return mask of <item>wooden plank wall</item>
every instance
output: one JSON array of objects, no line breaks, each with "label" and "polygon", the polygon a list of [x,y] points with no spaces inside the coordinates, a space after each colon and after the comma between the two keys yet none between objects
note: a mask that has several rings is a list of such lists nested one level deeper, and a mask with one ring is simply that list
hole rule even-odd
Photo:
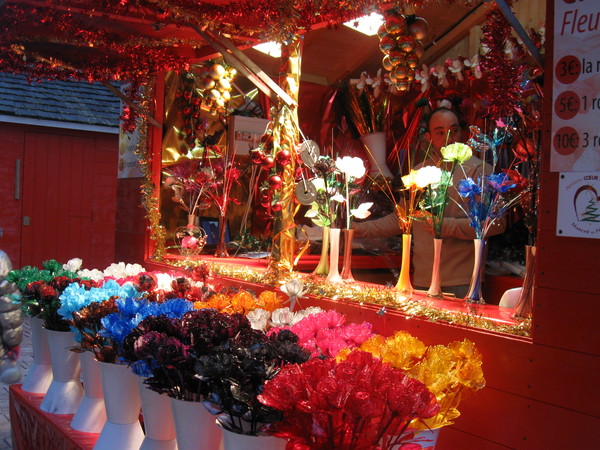
[{"label": "wooden plank wall", "polygon": [[[75,257],[82,257],[85,267],[105,267],[114,260],[114,241],[116,182],[118,144],[117,135],[2,123],[0,127],[2,139],[0,144],[2,180],[0,184],[0,201],[3,207],[0,223],[5,235],[0,242],[1,247],[9,254],[15,267],[32,264],[39,265],[42,261],[52,258],[62,261]],[[21,198],[17,200],[14,196],[15,159],[21,159]],[[23,225],[23,216],[29,217],[31,225]]]}]

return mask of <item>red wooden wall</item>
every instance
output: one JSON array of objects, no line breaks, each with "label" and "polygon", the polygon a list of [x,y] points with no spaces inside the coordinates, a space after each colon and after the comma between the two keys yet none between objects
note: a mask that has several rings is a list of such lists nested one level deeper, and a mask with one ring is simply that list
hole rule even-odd
[{"label": "red wooden wall", "polygon": [[[81,257],[88,268],[105,267],[114,260],[116,179],[118,148],[118,135],[0,123],[0,203],[3,209],[0,219],[0,225],[4,233],[0,245],[9,255],[14,267],[29,265],[39,265],[45,260],[53,258],[65,262],[72,257]],[[16,160],[21,162],[19,198],[15,196]]]},{"label": "red wooden wall", "polygon": [[141,186],[142,182],[142,178],[124,178],[117,181],[116,219],[115,238],[116,242],[115,253],[115,262],[122,261],[128,263],[134,263],[143,264],[144,260],[144,252],[146,235],[145,230],[145,210],[142,206]]}]

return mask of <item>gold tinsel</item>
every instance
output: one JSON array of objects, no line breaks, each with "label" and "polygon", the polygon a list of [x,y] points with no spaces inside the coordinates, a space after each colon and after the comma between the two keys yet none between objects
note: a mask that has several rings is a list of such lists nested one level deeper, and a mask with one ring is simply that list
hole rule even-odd
[{"label": "gold tinsel", "polygon": [[[140,162],[140,167],[143,174],[143,181],[141,186],[142,198],[142,205],[146,211],[146,217],[148,224],[150,238],[154,244],[154,249],[150,257],[159,261],[163,259],[165,252],[166,231],[164,227],[160,225],[159,197],[156,191],[156,187],[153,181],[153,159],[152,152],[149,145],[150,141],[148,138],[149,131],[148,122],[144,117],[139,117],[137,128],[139,132],[139,137],[136,148],[135,153],[138,157]],[[150,80],[144,85],[143,99],[143,103],[146,110],[151,111],[150,106],[154,97],[154,80]]]},{"label": "gold tinsel", "polygon": [[[339,285],[326,282],[324,278],[303,276],[297,273],[292,272],[278,279],[273,275],[266,274],[264,270],[260,270],[238,265],[222,263],[209,263],[212,275],[236,279],[251,283],[267,285],[276,288],[293,278],[300,278],[305,285],[308,294],[312,295],[316,298],[328,298],[336,300],[346,300],[354,302],[360,307],[364,305],[378,305],[384,307],[388,310],[395,310],[403,314],[408,318],[414,317],[428,320],[432,322],[443,322],[454,325],[478,328],[498,333],[510,334],[516,336],[531,337],[531,319],[526,319],[521,322],[513,324],[502,324],[477,313],[478,306],[474,305],[469,313],[445,310],[429,305],[425,302],[411,299],[394,288],[386,287],[377,288],[358,284]],[[174,266],[188,270],[205,263],[205,261],[188,259],[168,262]]]}]

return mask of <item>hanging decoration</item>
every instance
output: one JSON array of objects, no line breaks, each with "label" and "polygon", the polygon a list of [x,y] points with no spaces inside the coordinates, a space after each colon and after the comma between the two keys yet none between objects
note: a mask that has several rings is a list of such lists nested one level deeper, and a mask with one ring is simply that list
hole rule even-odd
[{"label": "hanging decoration", "polygon": [[415,71],[424,52],[424,47],[422,41],[428,34],[428,23],[424,18],[413,15],[403,15],[398,8],[392,8],[385,13],[385,22],[378,31],[380,49],[385,55],[382,61],[383,67],[390,72],[390,77],[399,91],[407,91],[417,75]]},{"label": "hanging decoration", "polygon": [[[271,194],[270,201],[270,207],[273,217],[273,242],[271,254],[269,261],[269,273],[277,277],[282,274],[291,272],[294,264],[295,242],[295,223],[294,218],[297,208],[295,193],[298,154],[296,149],[299,141],[299,132],[297,108],[288,106],[281,102],[273,115],[272,130],[272,154],[263,158],[262,167],[271,170],[268,183]],[[300,83],[301,59],[301,40],[298,35],[291,40],[281,45],[282,51],[280,73],[280,85],[291,98],[297,101]]]},{"label": "hanging decoration", "polygon": [[[482,27],[482,33],[481,44],[484,50],[480,58],[481,69],[486,72],[489,88],[488,100],[490,105],[489,111],[492,118],[496,118],[513,115],[517,111],[523,92],[521,85],[514,81],[522,78],[524,66],[514,62],[523,52],[521,47],[512,36],[512,27],[498,6],[494,3],[486,18],[485,22]],[[513,0],[507,0],[508,7],[512,5]]]}]

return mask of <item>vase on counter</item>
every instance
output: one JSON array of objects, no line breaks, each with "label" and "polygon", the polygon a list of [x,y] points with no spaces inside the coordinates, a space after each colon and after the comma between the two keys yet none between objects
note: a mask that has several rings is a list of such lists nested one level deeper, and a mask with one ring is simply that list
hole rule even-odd
[{"label": "vase on counter", "polygon": [[343,281],[340,275],[339,270],[339,245],[341,229],[337,228],[330,228],[329,251],[329,269],[326,281],[333,283],[340,283]]},{"label": "vase on counter", "polygon": [[434,238],[434,255],[432,269],[431,281],[430,286],[427,292],[427,296],[437,298],[443,298],[443,293],[441,287],[441,280],[440,267],[441,257],[442,243],[442,239]]},{"label": "vase on counter", "polygon": [[370,169],[369,174],[372,176],[376,176],[380,174],[387,178],[392,178],[393,176],[387,165],[387,157],[386,136],[386,132],[374,132],[361,136],[360,139],[367,149],[368,156],[370,164]]},{"label": "vase on counter", "polygon": [[402,235],[402,253],[401,268],[399,277],[396,285],[396,289],[403,293],[407,294],[411,294],[414,290],[411,281],[410,276],[411,254],[411,249],[412,235],[406,233]]},{"label": "vase on counter", "polygon": [[485,259],[485,255],[487,240],[478,238],[474,240],[474,267],[468,292],[465,298],[465,301],[475,303],[485,303],[483,296],[482,286],[484,274]]}]

